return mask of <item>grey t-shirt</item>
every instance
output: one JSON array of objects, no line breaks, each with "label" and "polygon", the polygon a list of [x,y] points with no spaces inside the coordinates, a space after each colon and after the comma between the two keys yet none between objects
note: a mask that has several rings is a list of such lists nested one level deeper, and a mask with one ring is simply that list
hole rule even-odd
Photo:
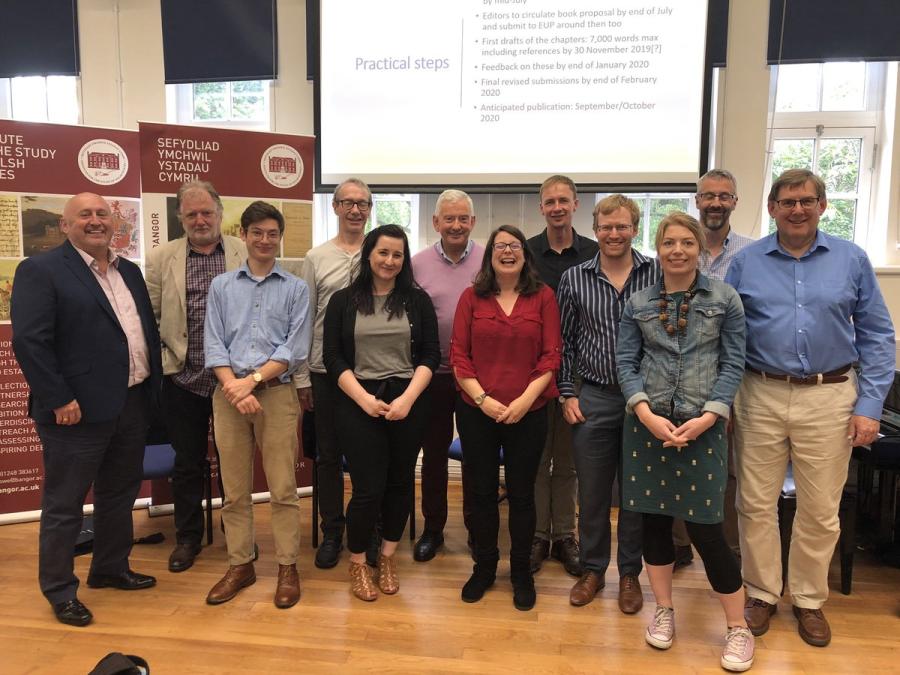
[{"label": "grey t-shirt", "polygon": [[358,380],[378,380],[392,377],[411,378],[414,371],[411,354],[411,337],[409,319],[402,313],[388,320],[388,315],[384,308],[387,296],[374,296],[374,312],[371,316],[357,313],[354,332],[355,344],[355,361],[354,374]]}]

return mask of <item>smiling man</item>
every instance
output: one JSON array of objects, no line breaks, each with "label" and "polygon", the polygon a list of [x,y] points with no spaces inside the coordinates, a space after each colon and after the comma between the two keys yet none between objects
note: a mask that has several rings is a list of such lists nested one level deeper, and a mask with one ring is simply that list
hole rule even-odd
[{"label": "smiling man", "polygon": [[739,251],[755,240],[732,231],[730,222],[730,218],[738,203],[736,180],[731,173],[723,169],[712,169],[702,176],[698,182],[695,203],[699,213],[699,222],[705,232],[706,248],[700,255],[699,263],[701,272],[708,277],[723,280],[731,261]]},{"label": "smiling man", "polygon": [[[535,488],[537,524],[531,555],[531,570],[536,573],[549,555],[562,562],[568,574],[579,577],[582,572],[578,542],[575,536],[575,511],[578,488],[575,467],[573,463],[571,429],[564,419],[560,402],[552,401],[547,404],[548,424],[547,438],[538,472]],[[569,268],[594,258],[598,250],[596,241],[577,233],[573,226],[573,216],[578,207],[576,186],[570,178],[560,175],[554,175],[545,180],[540,189],[540,211],[547,223],[544,231],[528,240],[527,244],[533,255],[541,280],[556,291],[563,273]]]},{"label": "smiling man", "polygon": [[[432,225],[441,238],[434,245],[413,256],[412,265],[416,281],[430,295],[437,315],[441,350],[441,364],[430,382],[431,412],[423,443],[422,472],[422,509],[425,530],[414,548],[414,559],[421,562],[431,560],[443,543],[443,530],[447,520],[448,447],[453,438],[456,391],[454,378],[449,366],[450,335],[457,303],[462,292],[471,285],[480,268],[485,249],[469,238],[476,224],[472,200],[466,193],[458,190],[446,190],[437,198]],[[467,528],[470,503],[463,478],[463,513]]]},{"label": "smiling man", "polygon": [[745,616],[753,635],[765,634],[782,594],[781,550],[776,506],[789,460],[792,464],[797,491],[797,510],[791,540],[787,580],[801,639],[814,646],[827,646],[832,632],[821,608],[828,598],[828,568],[839,534],[838,510],[853,445],[865,445],[876,440],[883,401],[893,381],[895,362],[894,329],[867,254],[857,245],[822,232],[817,226],[827,207],[825,185],[820,177],[802,168],[785,171],[772,184],[767,207],[778,231],[743,249],[732,261],[725,280],[739,292],[744,306],[747,330],[746,372],[734,403],[735,456],[737,471],[737,505],[743,572],[748,594]]},{"label": "smiling man", "polygon": [[[573,452],[579,485],[579,531],[584,572],[570,591],[570,604],[577,606],[587,605],[605,585],[605,574],[610,562],[611,535],[610,512],[613,483],[618,474],[621,483],[621,452],[625,402],[618,382],[615,359],[617,334],[622,311],[631,294],[657,282],[660,274],[658,263],[632,249],[632,241],[638,234],[641,214],[636,202],[620,194],[613,194],[599,201],[594,210],[594,231],[599,244],[599,253],[588,261],[564,272],[557,293],[562,323],[563,357],[557,381],[566,422],[572,425]],[[620,508],[617,525],[619,589],[618,603],[621,611],[630,614],[640,611],[644,602],[638,578],[642,568],[642,519],[639,513]],[[581,379],[580,392],[576,387],[576,377]]]},{"label": "smiling man", "polygon": [[30,388],[29,411],[43,446],[44,475],[39,542],[39,583],[59,622],[83,627],[92,621],[92,613],[77,599],[78,579],[74,574],[74,547],[82,525],[84,500],[92,485],[94,492],[94,548],[87,582],[89,587],[137,590],[154,586],[156,578],[131,571],[128,560],[133,540],[132,509],[141,484],[143,456],[150,408],[155,403],[161,376],[159,338],[150,301],[138,267],[108,248],[114,232],[110,204],[96,194],[82,193],[67,201],[60,224],[68,240],[50,252],[24,260],[16,270],[11,310],[14,352]]},{"label": "smiling man", "polygon": [[182,184],[176,195],[176,214],[185,231],[184,236],[156,247],[147,256],[145,279],[161,335],[163,371],[162,408],[164,421],[175,453],[172,487],[175,515],[176,545],[169,558],[168,569],[172,572],[182,572],[190,568],[201,549],[204,526],[202,508],[204,470],[207,461],[209,422],[212,409],[212,395],[216,382],[214,374],[204,367],[203,337],[207,297],[212,279],[225,272],[237,269],[246,257],[246,246],[236,237],[221,234],[223,208],[221,198],[212,184],[204,180]]},{"label": "smiling man", "polygon": [[254,448],[259,447],[270,496],[272,530],[279,573],[273,603],[280,608],[292,607],[300,598],[300,582],[296,567],[300,537],[299,511],[295,473],[299,406],[292,384],[292,375],[307,356],[310,330],[308,289],[306,283],[281,269],[276,261],[284,230],[283,214],[268,203],[257,201],[248,206],[241,217],[241,238],[247,244],[248,260],[237,270],[216,277],[210,286],[205,327],[205,366],[213,370],[219,383],[213,395],[214,429],[221,460],[224,493],[223,519],[229,563],[227,574],[208,593],[207,604],[227,603],[243,588],[255,582],[252,499]]}]

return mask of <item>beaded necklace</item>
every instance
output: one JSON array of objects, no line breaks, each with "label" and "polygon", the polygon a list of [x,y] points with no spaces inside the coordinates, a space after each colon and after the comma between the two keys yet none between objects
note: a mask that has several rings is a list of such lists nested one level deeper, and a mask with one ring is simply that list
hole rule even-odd
[{"label": "beaded necklace", "polygon": [[[694,295],[694,291],[699,275],[695,274],[694,279],[689,287],[684,293],[679,310],[677,324],[677,328],[682,334],[686,334],[687,316],[690,301]],[[671,318],[667,312],[668,306],[668,296],[666,291],[664,278],[660,278],[660,296],[659,307],[660,311],[659,318],[667,334],[671,335],[676,332],[676,326],[672,324]]]}]

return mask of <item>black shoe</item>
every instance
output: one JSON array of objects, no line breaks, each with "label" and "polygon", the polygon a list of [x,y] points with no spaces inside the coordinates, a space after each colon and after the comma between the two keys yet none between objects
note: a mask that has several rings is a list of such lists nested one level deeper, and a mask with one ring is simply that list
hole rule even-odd
[{"label": "black shoe", "polygon": [[89,609],[76,598],[65,602],[59,603],[53,605],[53,610],[58,621],[64,624],[81,627],[86,626],[92,621],[93,616]]},{"label": "black shoe", "polygon": [[338,537],[325,537],[317,550],[315,558],[315,567],[322,569],[329,569],[335,567],[339,560],[341,550],[343,549],[342,539],[339,535]]},{"label": "black shoe", "polygon": [[92,588],[115,588],[121,590],[140,590],[152,587],[156,585],[156,579],[155,577],[135,572],[130,569],[123,573],[118,575],[88,574],[87,585]]},{"label": "black shoe", "polygon": [[177,573],[182,572],[193,566],[196,556],[200,553],[202,549],[201,545],[193,543],[179,543],[171,553],[168,562],[168,568],[170,572]]},{"label": "black shoe", "polygon": [[675,546],[675,558],[673,570],[677,570],[690,564],[693,559],[693,553],[691,545]]},{"label": "black shoe", "polygon": [[470,531],[467,538],[467,545],[472,561],[477,563],[477,558],[475,552],[475,546],[473,537]]},{"label": "black shoe", "polygon": [[550,551],[550,542],[545,539],[534,537],[532,544],[530,558],[530,569],[532,574],[537,573],[541,568],[543,561],[549,557]]},{"label": "black shoe", "polygon": [[381,551],[382,540],[381,529],[380,525],[373,530],[369,545],[365,551],[366,563],[371,567],[377,567]]},{"label": "black shoe", "polygon": [[551,549],[551,557],[562,562],[564,568],[568,574],[579,578],[583,573],[583,568],[580,559],[580,551],[578,542],[574,537],[570,535],[554,542]]},{"label": "black shoe", "polygon": [[414,550],[414,560],[420,562],[425,562],[434,558],[438,549],[443,545],[444,541],[443,533],[439,532],[425,531],[415,545]]},{"label": "black shoe", "polygon": [[489,588],[495,583],[496,573],[496,564],[492,567],[476,563],[474,567],[472,575],[462,588],[461,594],[461,598],[464,602],[473,603],[481,600],[485,592]]},{"label": "black shoe", "polygon": [[532,609],[536,602],[536,592],[534,584],[533,577],[530,575],[514,578],[512,582],[513,588],[513,600],[515,608],[521,611],[527,611]]}]

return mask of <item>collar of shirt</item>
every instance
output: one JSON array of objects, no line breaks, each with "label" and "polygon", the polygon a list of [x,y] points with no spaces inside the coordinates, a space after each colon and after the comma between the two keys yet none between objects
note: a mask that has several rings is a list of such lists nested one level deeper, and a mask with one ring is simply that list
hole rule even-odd
[{"label": "collar of shirt", "polygon": [[[766,243],[765,250],[766,255],[777,253],[790,258],[797,258],[785,250],[779,241],[777,232],[768,235],[769,241]],[[812,254],[820,247],[826,250],[830,249],[825,235],[821,230],[817,230],[815,238],[812,245],[800,258],[806,257]]]},{"label": "collar of shirt", "polygon": [[[256,281],[256,278],[251,271],[246,260],[245,260],[238,269],[237,277],[245,276],[250,279]],[[273,267],[266,275],[263,279],[264,280],[273,275],[276,275],[282,278],[286,278],[285,273],[280,266],[277,261],[276,261]]]},{"label": "collar of shirt", "polygon": [[[96,259],[85,251],[73,245],[75,249],[89,267],[99,269]],[[117,267],[118,260],[118,256],[111,248],[107,248],[107,262]]]},{"label": "collar of shirt", "polygon": [[443,248],[441,239],[435,243],[434,248],[440,257],[446,262],[451,265],[457,265],[462,263],[470,253],[474,245],[474,240],[469,239],[467,243],[466,248],[459,260],[455,262],[446,255]]},{"label": "collar of shirt", "polygon": [[[636,250],[632,248],[631,252],[633,268],[632,273],[645,265],[653,265],[656,263],[655,259],[651,258],[640,253]],[[606,274],[602,272],[600,261],[600,253],[598,252],[593,258],[582,266],[586,269],[594,270],[598,276],[603,275],[604,279]]]},{"label": "collar of shirt", "polygon": [[[539,255],[544,255],[549,251],[556,253],[550,246],[546,227],[543,232],[534,239],[535,243],[534,252]],[[592,240],[582,237],[574,228],[572,229],[573,239],[572,244],[561,251],[559,255],[568,250],[572,250],[578,254],[585,240],[589,242]]]},{"label": "collar of shirt", "polygon": [[205,254],[195,249],[188,238],[185,236],[187,251],[188,256],[193,255],[210,255],[220,251],[224,253],[223,241],[221,235],[215,247],[209,254]]}]

